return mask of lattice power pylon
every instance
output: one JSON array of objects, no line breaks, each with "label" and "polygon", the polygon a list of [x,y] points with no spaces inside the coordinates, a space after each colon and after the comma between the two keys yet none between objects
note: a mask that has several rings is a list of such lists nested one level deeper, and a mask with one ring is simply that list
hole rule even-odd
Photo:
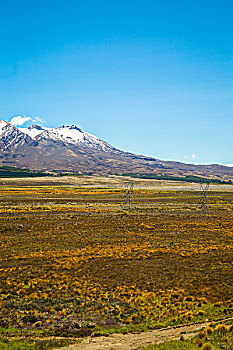
[{"label": "lattice power pylon", "polygon": [[123,208],[129,211],[135,209],[134,202],[133,193],[134,183],[131,181],[125,183],[125,200],[123,206]]},{"label": "lattice power pylon", "polygon": [[205,184],[200,182],[201,196],[201,201],[202,215],[205,216],[210,214],[209,209],[209,205],[207,196],[207,192],[209,188],[209,183],[207,183]]}]

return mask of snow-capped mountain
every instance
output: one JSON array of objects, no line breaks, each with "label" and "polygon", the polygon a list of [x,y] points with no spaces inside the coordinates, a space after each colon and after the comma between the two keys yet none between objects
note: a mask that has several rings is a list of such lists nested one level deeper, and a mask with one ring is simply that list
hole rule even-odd
[{"label": "snow-capped mountain", "polygon": [[33,125],[26,128],[18,128],[2,120],[0,122],[0,166],[6,165],[10,166],[25,167],[32,170],[63,171],[70,171],[80,173],[91,173],[107,175],[112,174],[132,173],[177,176],[182,176],[191,175],[211,177],[221,179],[233,179],[233,167],[228,167],[216,164],[210,165],[199,165],[187,164],[171,161],[164,161],[153,158],[121,151],[113,147],[104,141],[95,136],[84,131],[74,125],[54,128],[48,128],[37,125]]},{"label": "snow-capped mountain", "polygon": [[2,120],[0,120],[0,136],[1,148],[8,149],[16,149],[21,146],[25,143],[29,143],[36,140],[37,141],[45,139],[50,140],[56,141],[60,141],[66,143],[75,145],[79,145],[92,148],[103,151],[118,151],[111,146],[109,144],[95,136],[82,130],[75,125],[67,126],[63,126],[55,128],[48,128],[37,125],[32,125],[27,128],[17,128],[9,123]]},{"label": "snow-capped mountain", "polygon": [[75,125],[67,126],[63,126],[55,128],[47,128],[36,125],[32,125],[27,128],[20,128],[19,130],[32,138],[37,140],[42,139],[48,139],[56,141],[60,141],[71,144],[77,145],[81,145],[93,148],[104,151],[114,150],[114,148],[105,142],[101,140],[97,137],[93,135],[82,130]]}]

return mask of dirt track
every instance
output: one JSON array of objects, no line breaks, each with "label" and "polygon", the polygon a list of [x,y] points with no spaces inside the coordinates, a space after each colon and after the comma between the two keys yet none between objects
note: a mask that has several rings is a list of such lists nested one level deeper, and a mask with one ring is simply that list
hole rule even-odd
[{"label": "dirt track", "polygon": [[[178,340],[183,333],[185,338],[189,338],[194,336],[195,332],[208,325],[209,321],[204,323],[185,325],[187,326],[179,326],[174,328],[172,327],[139,333],[119,334],[113,334],[107,337],[106,336],[96,337],[94,338],[90,337],[86,338],[82,341],[80,343],[68,346],[69,347],[60,348],[60,350],[132,350],[139,349],[144,346],[152,344],[156,344],[172,340]],[[223,322],[230,319],[222,320]]]}]

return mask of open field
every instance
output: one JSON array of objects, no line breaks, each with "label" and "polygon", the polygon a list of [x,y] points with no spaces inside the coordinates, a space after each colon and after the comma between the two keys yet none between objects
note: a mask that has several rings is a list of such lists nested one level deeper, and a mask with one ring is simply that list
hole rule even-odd
[{"label": "open field", "polygon": [[[73,176],[47,176],[35,178],[27,177],[29,178],[0,178],[0,185],[19,186],[39,186],[37,185],[46,186],[67,186],[103,188],[116,188],[120,189],[124,188],[124,183],[127,181],[133,181],[135,189],[153,189],[158,191],[162,189],[171,190],[176,190],[180,191],[185,190],[199,190],[199,184],[195,183],[175,181],[160,180],[154,179],[148,179],[134,178],[127,176],[122,176],[112,175],[107,177],[95,175],[88,175]],[[215,191],[233,191],[233,185],[227,184],[228,185],[220,184],[213,184],[209,187]]]},{"label": "open field", "polygon": [[15,337],[32,332],[40,335],[79,336],[91,334],[102,334],[116,330],[123,332],[161,327],[210,319],[225,318],[233,315],[233,270],[232,266],[233,220],[232,186],[212,186],[208,194],[211,216],[207,217],[200,216],[200,193],[196,184],[177,184],[161,182],[154,180],[138,180],[134,195],[136,210],[129,213],[123,210],[121,205],[124,199],[124,192],[119,178],[114,178],[110,188],[106,187],[110,181],[98,178],[94,188],[89,187],[89,177],[77,179],[83,183],[74,185],[71,178],[59,185],[55,182],[47,183],[45,178],[41,179],[0,180],[0,305],[0,327],[13,327]]}]

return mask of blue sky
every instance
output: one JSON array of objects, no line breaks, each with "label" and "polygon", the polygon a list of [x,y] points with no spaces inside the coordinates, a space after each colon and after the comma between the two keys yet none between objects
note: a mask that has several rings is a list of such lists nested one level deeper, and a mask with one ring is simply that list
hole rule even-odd
[{"label": "blue sky", "polygon": [[43,126],[54,127],[66,124],[75,124],[121,149],[162,159],[198,163],[233,163],[233,107],[233,24],[232,20],[233,6],[232,1],[134,0],[46,0],[15,0],[1,1],[0,22],[0,119],[10,121],[13,116],[21,115],[32,118],[39,117],[44,121]]}]

